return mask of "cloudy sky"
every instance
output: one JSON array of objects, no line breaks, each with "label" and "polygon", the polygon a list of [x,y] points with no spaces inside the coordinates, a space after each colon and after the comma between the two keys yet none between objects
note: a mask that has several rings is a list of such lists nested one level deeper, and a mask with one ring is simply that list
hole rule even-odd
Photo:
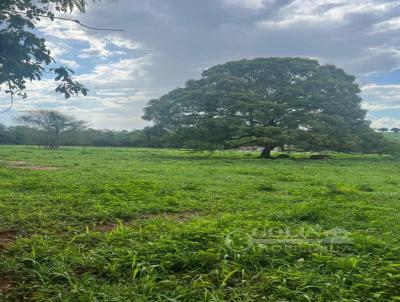
[{"label": "cloudy sky", "polygon": [[[27,100],[17,99],[13,110],[0,116],[0,122],[10,123],[11,116],[23,110],[34,109],[55,109],[91,122],[94,128],[123,129],[135,129],[145,127],[147,123],[141,120],[142,110],[148,100],[160,96],[175,87],[182,86],[187,79],[200,77],[201,71],[216,64],[235,59],[277,56],[293,56],[317,58],[323,63],[334,64],[357,76],[358,81],[362,89],[363,105],[369,112],[368,117],[375,126],[400,127],[400,1],[370,0],[142,0],[119,0],[115,2],[105,0],[90,7],[85,15],[72,15],[88,25],[98,27],[123,28],[124,32],[109,32],[88,30],[72,22],[42,22],[38,27],[40,34],[46,38],[58,63],[73,68],[76,72],[76,78],[91,90],[88,97],[75,97],[67,101],[53,92],[55,85],[51,79],[29,84]],[[9,100],[0,95],[0,105],[5,109]]]}]

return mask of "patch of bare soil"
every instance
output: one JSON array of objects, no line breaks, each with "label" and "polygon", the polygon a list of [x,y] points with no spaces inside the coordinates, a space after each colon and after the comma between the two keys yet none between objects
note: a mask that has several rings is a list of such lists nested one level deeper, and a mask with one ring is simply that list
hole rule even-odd
[{"label": "patch of bare soil", "polygon": [[14,242],[15,240],[16,235],[16,231],[12,230],[0,230],[0,251],[6,249],[7,245],[8,245]]},{"label": "patch of bare soil", "polygon": [[22,169],[27,170],[40,170],[51,171],[58,170],[58,168],[57,167],[47,166],[15,166],[14,168]]},{"label": "patch of bare soil", "polygon": [[105,223],[103,224],[97,224],[94,228],[95,231],[98,232],[102,233],[109,232],[115,230],[118,226],[117,224],[113,223]]},{"label": "patch of bare soil", "polygon": [[59,169],[57,167],[49,166],[42,166],[32,165],[26,162],[22,161],[10,161],[6,163],[8,164],[8,166],[13,168],[27,170],[38,170],[51,171]]},{"label": "patch of bare soil", "polygon": [[0,294],[4,294],[8,292],[10,290],[15,287],[16,284],[11,274],[4,273],[6,274],[1,273],[0,276]]}]

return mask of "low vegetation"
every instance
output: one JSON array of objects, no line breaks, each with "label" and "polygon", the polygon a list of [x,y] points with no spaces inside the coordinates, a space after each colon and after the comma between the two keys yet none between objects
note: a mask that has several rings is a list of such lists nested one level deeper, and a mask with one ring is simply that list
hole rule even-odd
[{"label": "low vegetation", "polygon": [[[232,151],[203,152],[147,149],[71,148],[49,151],[19,147],[0,147],[0,301],[394,301],[399,300],[400,270],[399,161],[391,156],[330,154],[330,158],[323,160],[300,160],[310,155],[295,154],[296,161],[285,158],[267,161],[257,160],[259,153]],[[333,230],[340,231],[342,241],[319,240]],[[20,167],[53,167],[57,169],[21,169]]]},{"label": "low vegetation", "polygon": [[391,132],[393,133],[385,133],[384,135],[387,140],[395,143],[400,143],[400,134],[395,132]]}]

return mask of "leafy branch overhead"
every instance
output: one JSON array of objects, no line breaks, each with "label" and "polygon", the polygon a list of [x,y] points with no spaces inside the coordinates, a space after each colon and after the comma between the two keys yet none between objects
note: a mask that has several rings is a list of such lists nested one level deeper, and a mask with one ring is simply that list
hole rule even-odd
[{"label": "leafy branch overhead", "polygon": [[[41,19],[46,18],[53,20],[58,17],[54,16],[54,12],[66,13],[74,10],[85,11],[85,0],[1,0],[0,6],[0,89],[11,96],[16,95],[26,98],[26,85],[28,81],[41,80],[45,71],[45,67],[54,62],[50,49],[45,45],[45,39],[39,37],[32,31]],[[88,91],[84,86],[72,79],[73,72],[66,68],[60,67],[50,69],[50,72],[55,72],[55,80],[60,82],[55,90],[68,98],[72,95],[76,95],[80,93],[86,95]]]},{"label": "leafy branch overhead", "polygon": [[71,69],[63,67],[58,67],[60,68],[53,68],[49,70],[52,71],[57,75],[55,79],[57,81],[61,81],[61,84],[58,85],[55,91],[64,94],[66,98],[68,98],[73,94],[78,94],[80,91],[83,95],[87,96],[88,90],[82,85],[78,82],[77,82],[73,80],[72,81],[71,74],[75,74],[74,73]]}]

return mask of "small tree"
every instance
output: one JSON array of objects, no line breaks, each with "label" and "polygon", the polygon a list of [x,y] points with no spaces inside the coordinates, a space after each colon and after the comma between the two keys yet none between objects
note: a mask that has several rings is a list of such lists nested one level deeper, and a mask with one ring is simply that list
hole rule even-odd
[{"label": "small tree", "polygon": [[385,127],[381,127],[383,128],[378,128],[378,131],[382,133],[390,131],[389,130],[389,129]]},{"label": "small tree", "polygon": [[16,121],[34,130],[38,135],[35,139],[37,144],[40,146],[44,146],[47,149],[58,149],[60,145],[62,135],[68,131],[77,131],[78,128],[82,128],[86,123],[85,122],[76,120],[73,118],[56,111],[44,110],[38,110],[36,111],[29,111],[24,115],[17,118]]},{"label": "small tree", "polygon": [[400,132],[400,128],[394,127],[395,128],[391,128],[391,131],[395,133],[399,133]]}]

